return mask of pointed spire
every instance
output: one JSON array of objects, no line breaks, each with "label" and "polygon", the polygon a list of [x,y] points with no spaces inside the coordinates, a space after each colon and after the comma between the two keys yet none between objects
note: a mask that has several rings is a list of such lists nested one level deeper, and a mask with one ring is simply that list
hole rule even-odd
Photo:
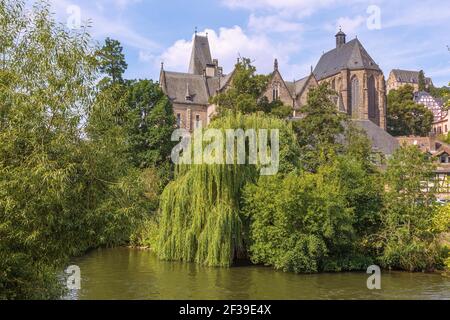
[{"label": "pointed spire", "polygon": [[165,70],[164,69],[164,63],[165,62],[161,61],[161,71]]},{"label": "pointed spire", "polygon": [[208,38],[195,34],[193,41],[192,49],[189,67],[189,73],[191,74],[202,75],[204,70],[208,64],[212,64],[212,60],[210,48]]},{"label": "pointed spire", "polygon": [[194,32],[196,37],[197,33],[197,26],[195,26],[195,31]]},{"label": "pointed spire", "polygon": [[278,61],[275,57],[274,62],[274,71],[277,71],[278,69]]},{"label": "pointed spire", "polygon": [[313,74],[313,67],[311,64],[310,69],[310,73]]}]

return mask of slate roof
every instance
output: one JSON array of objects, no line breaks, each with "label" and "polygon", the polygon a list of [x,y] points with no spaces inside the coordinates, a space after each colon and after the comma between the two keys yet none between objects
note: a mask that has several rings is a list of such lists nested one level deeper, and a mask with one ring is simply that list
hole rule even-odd
[{"label": "slate roof", "polygon": [[211,52],[210,50],[208,38],[204,36],[195,35],[194,37],[193,44],[189,69],[188,73],[193,74],[199,75],[203,75],[203,72],[208,64],[212,64]]},{"label": "slate roof", "polygon": [[[205,79],[203,75],[198,75],[186,73],[172,72],[164,71],[164,91],[170,99],[174,102],[188,103],[203,104],[208,104],[209,94]],[[186,99],[187,91],[189,91],[190,97],[191,95],[191,100]]]},{"label": "slate roof", "polygon": [[[394,69],[390,72],[392,72],[397,81],[401,82],[412,83],[419,83],[419,71],[402,70],[398,69]],[[432,84],[432,82],[431,78],[427,77],[425,79],[426,84]]]},{"label": "slate roof", "polygon": [[340,47],[323,54],[313,72],[317,80],[321,80],[336,74],[345,69],[353,70],[358,69],[367,69],[381,71],[379,67],[366,51],[360,41],[356,38],[346,43]]},{"label": "slate roof", "polygon": [[294,82],[289,82],[287,81],[285,82],[288,89],[293,97],[301,93],[307,84],[309,79],[310,79],[311,75],[310,75]]},{"label": "slate roof", "polygon": [[369,120],[352,120],[359,128],[363,129],[372,143],[372,149],[376,151],[380,152],[386,155],[392,155],[400,146],[400,145],[397,139],[371,121]]},{"label": "slate roof", "polygon": [[[162,71],[161,80],[163,90],[172,101],[176,103],[188,103],[205,105],[209,104],[209,98],[215,95],[218,90],[223,88],[225,85],[229,76],[206,77],[202,75],[176,72]],[[186,99],[186,95],[190,97],[190,99]]]}]

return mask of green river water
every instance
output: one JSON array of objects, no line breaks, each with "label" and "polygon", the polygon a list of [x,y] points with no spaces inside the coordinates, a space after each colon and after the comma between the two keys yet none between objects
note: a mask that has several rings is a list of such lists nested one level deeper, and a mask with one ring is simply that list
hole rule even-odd
[{"label": "green river water", "polygon": [[368,273],[343,273],[304,275],[285,273],[261,266],[239,266],[231,268],[209,268],[190,263],[160,261],[151,251],[125,248],[95,250],[72,262],[79,266],[81,271],[81,289],[70,293],[67,299],[275,299],[279,300],[298,299],[450,299],[450,279],[437,274],[394,272],[383,271],[381,277],[381,290],[369,290],[366,285]]}]

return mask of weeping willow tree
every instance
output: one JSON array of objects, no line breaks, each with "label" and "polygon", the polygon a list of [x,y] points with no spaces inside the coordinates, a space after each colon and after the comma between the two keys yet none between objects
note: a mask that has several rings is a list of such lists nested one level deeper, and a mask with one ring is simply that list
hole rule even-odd
[{"label": "weeping willow tree", "polygon": [[[160,203],[158,234],[155,247],[160,258],[166,260],[179,260],[193,262],[210,266],[230,266],[236,258],[242,258],[246,256],[246,234],[248,234],[248,225],[240,212],[241,192],[247,183],[254,182],[260,173],[260,164],[237,164],[236,155],[231,164],[203,164],[177,165],[175,180],[166,187],[162,195]],[[298,149],[294,133],[290,124],[285,121],[258,114],[248,115],[230,114],[213,121],[209,127],[220,130],[225,135],[225,129],[253,129],[257,131],[261,129],[279,129],[280,158],[279,169],[280,173],[291,171],[295,169],[297,165],[295,161],[298,157]],[[249,141],[245,140],[246,152],[249,147]],[[225,150],[225,140],[223,144]]]}]

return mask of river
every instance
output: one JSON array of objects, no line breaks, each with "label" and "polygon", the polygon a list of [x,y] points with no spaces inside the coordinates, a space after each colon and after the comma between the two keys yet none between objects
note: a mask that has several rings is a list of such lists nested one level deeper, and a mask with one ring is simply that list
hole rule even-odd
[{"label": "river", "polygon": [[81,271],[81,289],[70,293],[66,299],[265,299],[411,299],[450,299],[450,279],[434,273],[381,272],[381,290],[369,290],[366,285],[368,274],[361,272],[315,274],[311,275],[301,275],[276,271],[271,268],[260,266],[240,266],[229,268],[209,268],[190,263],[160,261],[151,251],[126,248],[114,248],[93,250],[85,256],[74,260],[73,263],[79,266]]}]

